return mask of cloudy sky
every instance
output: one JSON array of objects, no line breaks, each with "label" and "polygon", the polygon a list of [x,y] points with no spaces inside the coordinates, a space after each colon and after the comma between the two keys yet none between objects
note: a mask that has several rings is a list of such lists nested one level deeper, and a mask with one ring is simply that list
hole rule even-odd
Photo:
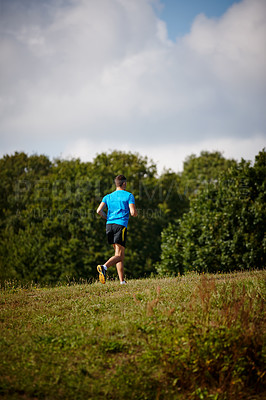
[{"label": "cloudy sky", "polygon": [[20,151],[64,158],[78,157],[85,161],[91,161],[97,153],[114,150],[137,152],[156,161],[160,172],[164,166],[180,172],[185,158],[192,153],[198,154],[202,150],[219,150],[227,157],[251,159],[266,145],[266,0],[37,0],[0,0],[0,156]]}]

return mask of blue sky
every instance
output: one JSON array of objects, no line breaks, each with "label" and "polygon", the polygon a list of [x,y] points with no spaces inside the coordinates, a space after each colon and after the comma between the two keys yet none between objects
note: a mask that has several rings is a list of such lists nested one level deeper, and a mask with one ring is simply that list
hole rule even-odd
[{"label": "blue sky", "polygon": [[20,151],[64,158],[78,157],[85,161],[91,161],[96,154],[105,151],[118,150],[136,152],[157,162],[159,173],[165,167],[180,172],[184,159],[193,153],[198,154],[203,150],[223,152],[224,157],[252,159],[266,144],[266,118],[265,113],[266,91],[266,59],[265,48],[266,26],[266,0],[243,0],[239,1],[219,0],[64,0],[1,0],[0,23],[0,156]]},{"label": "blue sky", "polygon": [[189,33],[193,21],[196,16],[201,13],[204,13],[207,17],[212,18],[219,17],[225,13],[230,6],[240,1],[228,0],[162,0],[163,7],[159,10],[157,10],[158,16],[165,21],[167,25],[168,35],[171,40],[175,41],[177,37],[183,36],[185,34]]}]

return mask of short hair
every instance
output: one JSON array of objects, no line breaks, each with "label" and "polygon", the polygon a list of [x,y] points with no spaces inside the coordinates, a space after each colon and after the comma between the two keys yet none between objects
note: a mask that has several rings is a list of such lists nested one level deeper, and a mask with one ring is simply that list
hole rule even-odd
[{"label": "short hair", "polygon": [[115,182],[116,187],[120,187],[122,186],[125,181],[126,183],[126,177],[123,175],[118,175],[117,177],[116,175]]}]

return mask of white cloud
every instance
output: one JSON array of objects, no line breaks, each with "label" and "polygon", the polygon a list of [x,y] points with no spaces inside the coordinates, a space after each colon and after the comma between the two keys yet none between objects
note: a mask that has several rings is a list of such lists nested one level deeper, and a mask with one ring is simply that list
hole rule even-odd
[{"label": "white cloud", "polygon": [[112,149],[139,151],[172,168],[189,154],[205,149],[224,150],[224,155],[239,158],[239,149],[246,155],[249,148],[261,145],[265,138],[266,58],[264,45],[266,29],[266,4],[264,0],[245,0],[235,4],[219,19],[209,19],[200,14],[195,20],[190,33],[176,42],[169,41],[165,23],[157,18],[152,6],[160,6],[159,0],[117,0],[36,2],[28,0],[23,3],[15,0],[11,2],[4,1],[0,32],[0,90],[0,136],[2,154],[11,149],[19,150],[45,152],[54,156],[56,148],[59,154],[92,158],[95,153]]},{"label": "white cloud", "polygon": [[264,148],[266,148],[266,144],[265,137],[259,135],[253,138],[247,138],[243,139],[235,138],[221,138],[213,140],[212,139],[200,141],[197,141],[185,144],[180,144],[176,143],[172,145],[163,144],[159,147],[147,146],[141,149],[136,149],[142,154],[149,154],[150,158],[156,163],[159,174],[163,171],[166,166],[176,172],[181,172],[183,169],[183,163],[188,155],[195,154],[199,156],[202,151],[220,151],[224,157],[240,161],[242,157],[246,160],[254,161],[256,155]]},{"label": "white cloud", "polygon": [[[74,140],[67,145],[64,150],[60,156],[64,159],[79,158],[83,161],[92,161],[96,154],[99,154],[103,152],[107,152],[108,153],[116,149],[112,141],[104,141],[104,144],[100,141],[94,140],[89,139],[85,137],[84,137]],[[121,143],[118,150],[127,152],[131,151],[130,145]]]},{"label": "white cloud", "polygon": [[[185,144],[176,143],[172,144],[163,143],[159,145],[155,146],[151,143],[143,145],[136,143],[130,146],[126,143],[120,143],[119,150],[127,152],[135,152],[144,156],[148,154],[150,159],[156,163],[158,173],[161,174],[164,170],[166,166],[176,172],[181,172],[183,168],[183,163],[188,155],[195,154],[199,156],[202,150],[213,151],[221,151],[224,157],[239,161],[243,158],[253,162],[259,151],[266,147],[266,142],[264,137],[259,134],[253,138],[247,138],[243,139],[235,138],[226,138],[212,139],[200,141],[200,140]],[[96,154],[104,152],[109,153],[117,148],[111,140],[102,142],[100,141],[93,141],[84,137],[70,142],[59,156],[64,159],[79,158],[83,161],[92,161]]]},{"label": "white cloud", "polygon": [[225,84],[228,88],[245,89],[256,84],[258,90],[260,89],[262,82],[265,90],[266,78],[265,72],[266,62],[265,42],[266,32],[266,3],[262,0],[245,0],[241,3],[234,4],[220,19],[208,19],[201,13],[195,20],[191,32],[184,40],[189,47],[208,65],[213,74]]}]

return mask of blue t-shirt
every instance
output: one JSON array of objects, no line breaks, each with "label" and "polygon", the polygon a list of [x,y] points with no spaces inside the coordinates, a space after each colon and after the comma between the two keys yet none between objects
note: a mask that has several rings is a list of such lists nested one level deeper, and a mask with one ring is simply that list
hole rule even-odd
[{"label": "blue t-shirt", "polygon": [[117,190],[107,195],[101,200],[106,204],[108,208],[107,219],[107,224],[118,224],[127,227],[128,223],[130,210],[129,209],[129,204],[135,204],[135,200],[133,194],[124,190]]}]

